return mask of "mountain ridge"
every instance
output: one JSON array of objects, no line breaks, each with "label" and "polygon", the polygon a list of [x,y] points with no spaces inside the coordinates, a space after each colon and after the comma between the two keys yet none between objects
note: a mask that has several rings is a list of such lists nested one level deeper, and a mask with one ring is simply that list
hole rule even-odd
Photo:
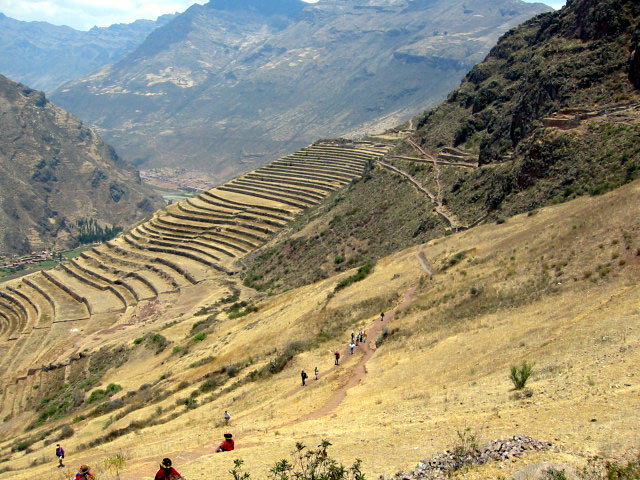
[{"label": "mountain ridge", "polygon": [[0,73],[35,88],[50,93],[61,85],[77,77],[88,73],[103,65],[117,60],[133,50],[154,29],[169,22],[175,15],[171,14],[159,16],[156,20],[140,20],[127,24],[115,24],[108,27],[94,27],[87,31],[76,30],[67,26],[59,26],[40,21],[29,22],[17,20],[0,13]]},{"label": "mountain ridge", "polygon": [[137,170],[121,158],[91,130],[67,112],[49,102],[43,93],[0,76],[0,110],[2,114],[0,121],[0,223],[2,227],[0,250],[3,254],[22,254],[38,249],[67,249],[77,245],[77,221],[94,219],[103,227],[129,225],[163,205],[162,200],[141,183]]},{"label": "mountain ridge", "polygon": [[[210,175],[215,183],[322,138],[351,131],[355,126],[382,116],[405,117],[449,90],[469,67],[484,56],[497,36],[496,29],[503,31],[540,11],[542,7],[510,0],[503,0],[504,10],[485,1],[478,3],[475,13],[464,13],[462,3],[430,2],[421,6],[411,3],[420,13],[405,11],[410,2],[388,2],[382,10],[368,2],[320,2],[303,7],[299,20],[268,21],[284,17],[251,16],[239,31],[232,13],[196,4],[172,22],[151,34],[136,52],[88,77],[64,85],[52,97],[55,102],[80,114],[134,163],[145,168],[174,166],[178,158],[181,166]],[[372,97],[370,91],[385,92]]]}]

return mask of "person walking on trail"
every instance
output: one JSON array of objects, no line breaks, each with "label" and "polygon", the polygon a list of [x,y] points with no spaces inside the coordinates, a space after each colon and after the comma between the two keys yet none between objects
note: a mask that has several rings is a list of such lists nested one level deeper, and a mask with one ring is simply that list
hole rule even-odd
[{"label": "person walking on trail", "polygon": [[234,440],[232,438],[232,434],[230,433],[225,433],[224,436],[225,440],[220,444],[216,451],[217,452],[233,451],[235,446]]},{"label": "person walking on trail", "polygon": [[319,370],[317,366],[316,366],[314,370],[315,378],[316,382],[318,380]]},{"label": "person walking on trail", "polygon": [[349,344],[350,352],[350,354],[353,354],[353,351],[356,345],[353,342]]},{"label": "person walking on trail", "polygon": [[55,454],[58,459],[59,463],[58,468],[63,468],[64,466],[63,462],[64,456],[64,450],[59,443],[56,446],[56,450]]},{"label": "person walking on trail", "polygon": [[226,410],[225,409],[224,415],[225,425],[229,425],[230,420],[231,416],[229,412]]},{"label": "person walking on trail", "polygon": [[172,466],[172,461],[168,458],[164,458],[160,464],[160,468],[155,476],[155,480],[175,480],[184,478]]},{"label": "person walking on trail", "polygon": [[303,370],[301,372],[302,386],[306,386],[306,380],[308,377],[307,373]]},{"label": "person walking on trail", "polygon": [[339,365],[340,353],[337,351],[334,352],[335,360],[335,365]]},{"label": "person walking on trail", "polygon": [[353,330],[351,333],[351,342],[353,343],[355,340],[355,334]]},{"label": "person walking on trail", "polygon": [[79,469],[79,472],[75,475],[75,479],[78,480],[94,480],[94,476],[90,473],[90,467],[86,465],[81,465]]},{"label": "person walking on trail", "polygon": [[363,335],[363,342],[366,342],[368,334],[366,330],[364,330]]},{"label": "person walking on trail", "polygon": [[384,312],[381,312],[380,319],[380,321],[384,321]]}]

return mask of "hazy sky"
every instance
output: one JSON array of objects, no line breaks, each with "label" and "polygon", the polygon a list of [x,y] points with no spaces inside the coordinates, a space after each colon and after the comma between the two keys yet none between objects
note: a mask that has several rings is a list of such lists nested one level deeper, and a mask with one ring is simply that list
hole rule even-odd
[{"label": "hazy sky", "polygon": [[[44,21],[57,25],[67,25],[77,29],[86,30],[95,25],[100,26],[108,26],[115,23],[129,23],[137,19],[154,19],[163,14],[169,13],[182,12],[195,2],[194,0],[0,0],[0,12],[15,19],[27,21]],[[541,0],[555,8],[560,8],[566,0]],[[196,3],[206,3],[206,0],[201,0]],[[524,0],[530,2],[539,0]]]}]

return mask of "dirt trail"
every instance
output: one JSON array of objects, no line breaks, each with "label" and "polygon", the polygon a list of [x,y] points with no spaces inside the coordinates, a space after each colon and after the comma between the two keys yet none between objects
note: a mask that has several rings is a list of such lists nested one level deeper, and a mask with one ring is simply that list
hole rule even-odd
[{"label": "dirt trail", "polygon": [[[401,303],[392,310],[385,313],[384,321],[380,321],[380,317],[376,316],[367,327],[368,341],[358,345],[364,347],[351,356],[348,346],[341,353],[341,365],[333,365],[330,369],[322,373],[319,381],[337,369],[348,369],[349,373],[346,380],[333,394],[325,405],[296,419],[274,427],[273,430],[295,425],[310,420],[316,419],[327,415],[341,404],[346,397],[348,390],[359,384],[366,374],[366,364],[376,351],[375,340],[384,327],[395,317],[395,313],[411,304],[416,287],[413,287],[406,292]],[[181,451],[166,452],[165,455],[173,459],[175,465],[184,465],[199,458],[214,453],[222,439],[215,439],[215,442]],[[136,469],[121,474],[121,480],[133,480],[153,476],[159,460],[157,456],[140,459],[136,462]],[[298,386],[285,393],[281,398],[285,398],[304,390],[312,390],[317,381],[311,380],[306,387]],[[240,436],[234,436],[236,441],[252,436],[258,430],[247,430]],[[248,442],[242,441],[237,449],[260,445],[260,442]],[[243,415],[236,418],[243,419]]]},{"label": "dirt trail", "polygon": [[[282,428],[325,416],[337,407],[346,397],[348,390],[359,384],[366,374],[366,363],[374,354],[376,350],[375,340],[381,331],[383,326],[389,323],[395,316],[396,311],[403,309],[411,303],[415,287],[406,293],[402,302],[394,309],[386,313],[383,322],[377,316],[368,327],[369,341],[365,343],[359,343],[364,348],[356,354],[352,355],[348,353],[348,346],[340,358],[356,357],[357,361],[356,365],[351,368],[351,373],[346,382],[336,391],[325,405],[294,420],[278,426],[277,428]],[[313,381],[306,387],[299,386],[287,393],[287,396],[294,394],[303,389],[312,388],[315,382]],[[335,365],[324,374],[324,376],[341,367],[347,366],[349,362],[344,362],[339,366]]]},{"label": "dirt trail", "polygon": [[435,178],[437,186],[436,201],[436,212],[446,219],[449,223],[451,228],[454,230],[458,230],[463,226],[460,222],[453,213],[452,213],[444,206],[442,193],[443,189],[440,177],[440,165],[438,159],[432,155],[429,154],[414,141],[410,138],[406,138],[407,142],[415,148],[416,150],[427,158],[433,161],[434,169],[436,174]]}]

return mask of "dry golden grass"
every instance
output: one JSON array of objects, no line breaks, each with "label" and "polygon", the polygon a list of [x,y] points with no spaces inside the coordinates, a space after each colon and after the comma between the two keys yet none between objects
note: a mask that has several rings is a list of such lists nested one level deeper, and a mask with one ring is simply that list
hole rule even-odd
[{"label": "dry golden grass", "polygon": [[[637,398],[640,390],[636,368],[640,359],[640,256],[636,255],[640,244],[640,181],[602,197],[586,198],[509,219],[504,225],[487,225],[430,242],[422,250],[437,271],[431,280],[419,266],[416,246],[379,261],[370,277],[333,294],[335,285],[352,271],[281,295],[252,298],[259,311],[231,321],[223,312],[202,343],[192,344],[186,356],[172,355],[171,346],[160,356],[138,348],[124,367],[108,373],[101,383],[117,383],[125,387],[118,397],[171,371],[173,376],[159,386],[172,391],[182,380],[193,384],[158,404],[151,404],[102,429],[110,414],[77,423],[75,436],[65,442],[69,465],[99,465],[104,457],[121,451],[129,458],[122,479],[152,478],[161,457],[171,456],[177,469],[189,479],[228,478],[233,459],[241,457],[255,478],[263,478],[276,460],[288,456],[297,440],[313,446],[325,437],[335,444],[329,452],[347,464],[360,457],[368,477],[412,468],[416,462],[457,442],[456,431],[471,428],[483,442],[520,433],[556,443],[558,451],[529,454],[514,462],[494,463],[464,472],[466,479],[508,477],[527,463],[548,460],[580,467],[591,454],[621,457],[639,447]],[[340,334],[296,356],[279,374],[242,385],[225,394],[214,392],[214,399],[167,423],[128,434],[96,448],[75,452],[77,445],[135,420],[154,416],[158,406],[169,409],[199,385],[203,374],[237,362],[255,361],[226,382],[227,386],[265,364],[292,340],[315,340],[321,328],[340,326]],[[157,317],[101,337],[100,341],[87,338],[81,347],[97,347],[101,342],[123,343],[178,318],[180,322],[161,332],[176,344],[186,345],[195,312],[229,293],[222,279],[213,280],[188,288],[179,300],[160,305]],[[371,355],[360,383],[348,389],[364,351],[361,344],[353,356],[343,355],[343,366],[330,372],[335,349],[343,351],[351,330],[376,324],[381,305],[400,304],[408,293],[411,303],[385,322],[387,329],[398,329]],[[508,377],[509,367],[524,360],[535,362],[535,372],[528,385],[533,395],[518,400]],[[53,462],[42,466],[0,474],[0,478],[60,478]],[[9,465],[20,469],[52,449],[38,442],[30,455],[15,454]],[[234,453],[213,453],[225,430],[233,432],[238,448]],[[301,368],[311,375],[316,364],[322,375],[318,382],[310,378],[308,387],[298,388]],[[460,251],[464,259],[446,269],[439,268]],[[231,427],[223,427],[221,420],[225,408],[233,414]],[[215,355],[213,362],[189,369],[193,361]],[[363,348],[373,348],[374,337]]]}]

